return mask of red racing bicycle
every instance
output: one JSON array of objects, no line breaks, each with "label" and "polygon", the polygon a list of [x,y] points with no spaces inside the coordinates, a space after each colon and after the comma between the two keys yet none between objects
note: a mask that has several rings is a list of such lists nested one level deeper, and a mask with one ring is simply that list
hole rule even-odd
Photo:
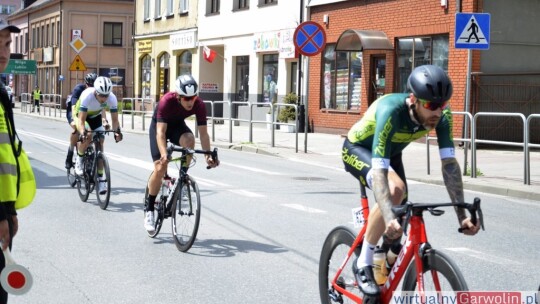
[{"label": "red racing bicycle", "polygon": [[[432,295],[442,297],[443,292],[468,290],[467,284],[461,272],[454,262],[444,253],[431,247],[428,241],[423,215],[424,211],[428,211],[436,217],[445,213],[439,207],[459,207],[466,208],[471,213],[471,220],[475,225],[478,220],[483,230],[483,217],[479,198],[475,198],[473,203],[431,203],[425,204],[409,202],[403,205],[393,207],[392,210],[398,219],[403,219],[401,223],[406,236],[400,252],[388,275],[386,282],[380,286],[381,291],[380,298],[376,299],[365,297],[359,289],[352,269],[352,265],[359,255],[366,230],[369,211],[368,200],[365,187],[361,183],[361,211],[365,222],[358,235],[348,227],[340,226],[333,229],[326,238],[322,250],[319,265],[319,287],[321,303],[325,304],[334,303],[389,303],[393,302],[394,293],[401,284],[402,295],[411,295],[413,291],[420,296]],[[407,234],[407,229],[410,224],[410,229]],[[462,233],[461,227],[458,231]]]}]

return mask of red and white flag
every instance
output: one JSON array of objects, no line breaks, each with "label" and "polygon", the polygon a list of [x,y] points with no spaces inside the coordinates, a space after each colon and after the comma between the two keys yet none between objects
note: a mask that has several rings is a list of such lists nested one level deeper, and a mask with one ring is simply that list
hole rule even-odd
[{"label": "red and white flag", "polygon": [[206,46],[204,46],[203,51],[203,56],[205,60],[211,63],[212,63],[215,58],[217,53],[213,50],[209,48]]}]

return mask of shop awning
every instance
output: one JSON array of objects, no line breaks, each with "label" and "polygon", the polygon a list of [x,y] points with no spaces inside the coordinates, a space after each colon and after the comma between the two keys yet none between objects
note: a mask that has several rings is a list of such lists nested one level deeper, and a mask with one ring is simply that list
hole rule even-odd
[{"label": "shop awning", "polygon": [[337,42],[335,50],[338,51],[352,51],[375,50],[393,50],[393,47],[391,43],[384,32],[380,31],[370,30],[357,30],[349,29],[342,33]]}]

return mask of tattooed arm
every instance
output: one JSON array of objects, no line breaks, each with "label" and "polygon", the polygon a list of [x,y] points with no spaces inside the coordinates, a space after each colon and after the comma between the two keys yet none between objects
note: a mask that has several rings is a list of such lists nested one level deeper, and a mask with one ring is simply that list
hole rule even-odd
[{"label": "tattooed arm", "polygon": [[[464,202],[464,198],[463,185],[460,166],[455,158],[446,158],[442,160],[442,171],[444,182],[452,202],[455,203],[459,203]],[[460,226],[467,217],[464,209],[455,207],[455,209],[458,219]]]},{"label": "tattooed arm", "polygon": [[373,169],[373,191],[375,199],[379,207],[383,217],[386,224],[387,225],[394,219],[394,215],[391,209],[393,205],[391,198],[390,188],[388,182],[388,169]]}]

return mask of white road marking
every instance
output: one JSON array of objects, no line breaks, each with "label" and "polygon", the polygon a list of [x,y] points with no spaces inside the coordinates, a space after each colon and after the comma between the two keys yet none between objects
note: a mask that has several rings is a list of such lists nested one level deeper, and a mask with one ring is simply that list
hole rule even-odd
[{"label": "white road marking", "polygon": [[279,176],[284,175],[283,173],[265,170],[257,168],[239,165],[237,165],[229,163],[225,163],[225,165],[237,168],[243,169],[249,171],[271,175]]},{"label": "white road marking", "polygon": [[[126,164],[146,170],[150,172],[153,171],[153,163],[148,161],[143,161],[139,159],[124,156],[108,152],[106,152],[107,157],[111,160],[117,161]],[[64,146],[68,146],[68,142],[46,136],[36,133],[23,131],[19,131],[19,133],[31,136],[45,141],[54,143],[59,144]],[[225,188],[232,188],[233,186],[225,183],[214,181],[197,177],[195,177],[197,183],[206,187],[212,187],[219,186]],[[249,191],[240,189],[224,189],[227,191],[243,196],[252,198],[261,197],[265,197],[264,195]],[[173,177],[179,177],[176,171],[172,170],[170,175]],[[248,167],[241,166],[237,166],[245,169]],[[269,170],[267,174],[272,174]],[[257,172],[261,172],[265,170],[261,170]]]},{"label": "white road marking", "polygon": [[229,189],[226,191],[232,192],[232,193],[248,197],[257,198],[265,197],[264,195],[249,191],[240,189]]},{"label": "white road marking", "polygon": [[518,265],[523,264],[514,260],[504,258],[492,255],[487,254],[483,252],[463,247],[457,247],[453,248],[444,248],[447,250],[454,252],[460,253],[489,262],[498,264],[503,265]]},{"label": "white road marking", "polygon": [[300,204],[282,204],[282,206],[305,212],[310,213],[326,213],[326,211],[314,208],[304,206]]}]

